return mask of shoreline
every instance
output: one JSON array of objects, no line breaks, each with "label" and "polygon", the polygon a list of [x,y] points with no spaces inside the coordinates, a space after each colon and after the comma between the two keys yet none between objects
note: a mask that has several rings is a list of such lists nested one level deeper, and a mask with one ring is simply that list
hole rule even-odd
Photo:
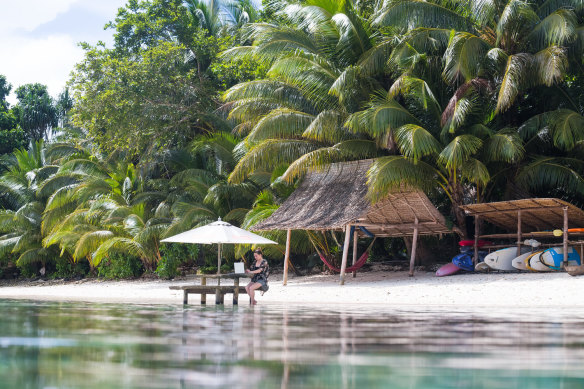
[{"label": "shoreline", "polygon": [[[338,284],[338,275],[289,276],[287,287],[282,285],[281,274],[272,275],[269,280],[270,290],[257,298],[260,305],[277,304],[310,305],[382,304],[389,307],[427,307],[432,306],[469,308],[486,307],[513,308],[584,307],[584,300],[581,296],[584,289],[583,278],[573,277],[564,272],[554,273],[470,273],[444,277],[435,277],[434,272],[417,272],[414,277],[408,277],[407,271],[371,271],[358,274],[355,279],[348,273],[344,287]],[[0,299],[19,299],[34,300],[109,303],[166,304],[182,306],[182,291],[168,289],[172,285],[197,284],[198,280],[187,277],[175,280],[145,280],[106,281],[91,279],[76,281],[6,281],[0,282]],[[196,295],[190,295],[190,305],[198,306],[200,298]],[[214,296],[207,295],[208,306],[214,305]],[[240,306],[246,306],[246,296],[240,296]],[[231,305],[229,294],[225,299],[226,305]]]}]

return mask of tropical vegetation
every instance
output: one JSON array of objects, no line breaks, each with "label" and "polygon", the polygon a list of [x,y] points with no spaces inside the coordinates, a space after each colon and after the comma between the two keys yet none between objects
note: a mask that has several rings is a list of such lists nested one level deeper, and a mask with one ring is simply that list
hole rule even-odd
[{"label": "tropical vegetation", "polygon": [[[460,206],[468,203],[546,195],[584,205],[584,65],[584,3],[574,0],[532,1],[354,0],[265,0],[261,6],[250,0],[129,0],[108,25],[114,34],[114,47],[84,45],[85,57],[75,68],[67,89],[54,100],[42,84],[22,85],[15,90],[18,101],[12,108],[6,100],[12,86],[0,75],[0,265],[4,270],[15,264],[23,276],[50,274],[57,277],[96,275],[107,277],[136,276],[144,272],[172,278],[185,265],[212,271],[214,257],[209,246],[179,247],[159,243],[161,239],[220,218],[248,229],[274,212],[309,170],[321,169],[332,162],[374,158],[368,177],[370,200],[377,201],[393,189],[403,185],[423,189],[463,236],[470,230]],[[333,235],[296,231],[293,240],[293,263],[304,265],[315,247],[335,247],[339,239]],[[281,261],[285,237],[280,231],[265,234],[281,244],[267,251],[270,257]],[[230,260],[248,255],[249,247],[239,246],[224,254]],[[384,254],[395,250],[395,241],[377,247]]]}]

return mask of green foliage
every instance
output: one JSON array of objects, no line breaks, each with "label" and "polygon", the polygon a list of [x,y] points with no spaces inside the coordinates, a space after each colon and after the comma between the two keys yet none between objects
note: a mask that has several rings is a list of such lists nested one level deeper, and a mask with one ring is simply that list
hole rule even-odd
[{"label": "green foliage", "polygon": [[27,279],[39,277],[39,271],[40,267],[38,263],[17,263],[17,267],[19,271],[20,275],[21,278],[25,278]]},{"label": "green foliage", "polygon": [[107,260],[102,261],[97,268],[98,276],[107,279],[131,279],[140,277],[144,272],[144,268],[139,258],[125,254],[117,253],[109,256]]},{"label": "green foliage", "polygon": [[210,113],[214,107],[212,87],[207,79],[198,75],[185,59],[188,54],[186,47],[172,43],[161,43],[153,47],[142,49],[130,57],[119,57],[114,51],[98,48],[86,47],[86,55],[84,61],[77,65],[72,82],[73,91],[77,103],[72,111],[73,124],[84,129],[104,150],[125,149],[133,153],[144,152],[156,153],[160,148],[184,145],[191,140],[195,134],[210,130],[214,123],[221,122]]},{"label": "green foliage", "polygon": [[73,262],[64,257],[58,257],[55,262],[55,271],[49,276],[56,279],[62,278],[67,279],[76,278],[80,278],[84,277],[88,275],[90,270],[88,262]]},{"label": "green foliage", "polygon": [[[506,2],[388,1],[279,0],[263,2],[262,19],[250,0],[219,1],[179,0],[129,0],[109,25],[115,32],[115,48],[84,45],[85,55],[71,79],[71,96],[67,89],[54,102],[40,83],[17,88],[18,104],[12,109],[5,99],[12,86],[0,75],[0,153],[11,153],[1,158],[0,199],[0,257],[14,260],[25,275],[35,276],[43,265],[57,277],[71,277],[97,267],[100,276],[111,278],[135,277],[143,271],[154,271],[162,278],[174,278],[180,266],[194,261],[198,248],[194,245],[162,245],[159,240],[221,218],[247,229],[274,213],[308,171],[320,169],[332,162],[375,158],[367,177],[372,200],[384,199],[388,191],[406,186],[425,190],[438,206],[464,231],[465,217],[459,206],[474,201],[497,200],[504,195],[552,195],[584,201],[584,74],[580,68],[583,43],[582,5],[575,1],[529,3],[512,0]],[[338,252],[337,238],[305,231],[293,231],[292,252],[299,261],[316,246],[327,254]],[[224,247],[224,271],[231,271],[231,260],[249,254],[249,245]],[[280,244],[263,248],[277,262],[282,257],[285,231],[264,233]],[[202,247],[206,263],[200,271],[215,273],[216,247]],[[57,124],[64,129],[51,137],[51,144],[34,142],[24,150],[26,140],[46,138]],[[379,242],[379,256],[404,250],[395,240],[384,250]]]},{"label": "green foliage", "polygon": [[[26,147],[28,142],[28,138],[24,131],[20,129],[14,129],[5,131],[0,129],[0,155],[5,154],[11,153],[16,150],[22,148]],[[0,117],[2,114],[0,111]]]},{"label": "green foliage", "polygon": [[18,101],[17,109],[19,125],[26,133],[29,138],[35,141],[46,139],[51,134],[58,123],[58,114],[57,109],[53,100],[49,94],[46,86],[38,83],[23,85],[15,90]]},{"label": "green foliage", "polygon": [[199,245],[189,244],[164,244],[160,250],[162,257],[157,266],[156,273],[160,277],[166,279],[171,279],[179,274],[178,269],[179,266],[186,263],[194,263],[195,260],[199,252]]}]

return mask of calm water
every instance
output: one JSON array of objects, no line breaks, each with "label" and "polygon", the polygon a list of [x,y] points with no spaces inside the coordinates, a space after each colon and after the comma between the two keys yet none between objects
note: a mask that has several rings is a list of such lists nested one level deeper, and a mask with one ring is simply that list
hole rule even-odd
[{"label": "calm water", "polygon": [[159,306],[38,302],[0,300],[0,388],[359,388],[584,388],[584,310],[503,311],[494,316],[485,308],[469,311],[434,308],[426,310],[377,306],[338,306],[329,308],[273,306],[242,307]]}]

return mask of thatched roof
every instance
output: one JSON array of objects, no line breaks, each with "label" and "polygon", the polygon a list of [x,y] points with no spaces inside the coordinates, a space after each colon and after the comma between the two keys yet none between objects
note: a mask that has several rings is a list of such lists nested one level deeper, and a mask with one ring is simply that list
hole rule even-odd
[{"label": "thatched roof", "polygon": [[563,228],[563,208],[568,207],[568,219],[570,228],[584,226],[584,211],[574,205],[559,199],[553,198],[536,198],[528,199],[467,205],[462,207],[468,215],[478,216],[482,219],[507,230],[513,231],[517,229],[518,211],[521,211],[522,232],[529,232]]},{"label": "thatched roof", "polygon": [[451,233],[451,229],[447,227],[444,218],[433,205],[423,192],[412,190],[403,190],[392,193],[386,198],[373,205],[367,198],[367,180],[366,173],[373,160],[360,161],[331,164],[329,168],[321,172],[310,172],[291,196],[267,219],[252,228],[257,231],[270,230],[341,230],[348,224],[366,227],[372,233],[378,236],[408,236],[413,234],[415,218],[418,217],[419,235]]}]

